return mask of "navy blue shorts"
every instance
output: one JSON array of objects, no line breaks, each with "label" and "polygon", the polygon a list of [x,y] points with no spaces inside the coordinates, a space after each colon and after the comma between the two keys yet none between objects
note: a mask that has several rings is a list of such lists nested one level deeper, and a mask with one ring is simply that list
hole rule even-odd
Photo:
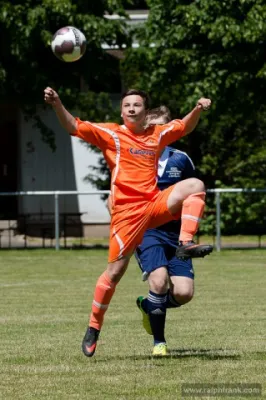
[{"label": "navy blue shorts", "polygon": [[153,271],[163,266],[167,268],[169,276],[180,276],[189,278],[194,279],[194,273],[192,261],[191,259],[184,260],[178,259],[175,255],[176,249],[177,248],[166,244],[157,244],[153,246],[145,247],[141,246],[137,248],[135,252],[135,256],[138,262],[139,266],[143,273],[143,280],[147,279],[147,276]]}]

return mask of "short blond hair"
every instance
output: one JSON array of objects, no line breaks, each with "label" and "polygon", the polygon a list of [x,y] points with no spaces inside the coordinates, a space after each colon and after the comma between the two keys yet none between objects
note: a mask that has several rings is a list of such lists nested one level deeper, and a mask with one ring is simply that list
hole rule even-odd
[{"label": "short blond hair", "polygon": [[148,126],[154,118],[155,119],[162,117],[164,120],[164,122],[165,124],[171,121],[171,115],[170,111],[166,106],[162,105],[162,106],[149,110],[146,117],[146,125]]}]

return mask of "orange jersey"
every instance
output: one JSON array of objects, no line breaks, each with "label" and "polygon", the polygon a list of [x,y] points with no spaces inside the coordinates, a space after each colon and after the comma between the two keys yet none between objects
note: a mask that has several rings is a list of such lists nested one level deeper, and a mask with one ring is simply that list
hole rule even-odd
[{"label": "orange jersey", "polygon": [[102,151],[111,172],[111,183],[112,201],[113,207],[117,205],[123,205],[144,200],[150,200],[157,194],[159,190],[157,186],[157,174],[158,160],[162,149],[167,145],[181,138],[185,132],[185,126],[182,120],[174,120],[167,124],[163,125],[157,125],[150,127],[140,134],[135,134],[128,129],[125,125],[120,125],[113,123],[93,123],[86,121],[82,121],[77,118],[77,129],[72,135],[80,138],[87,142],[96,146]]}]

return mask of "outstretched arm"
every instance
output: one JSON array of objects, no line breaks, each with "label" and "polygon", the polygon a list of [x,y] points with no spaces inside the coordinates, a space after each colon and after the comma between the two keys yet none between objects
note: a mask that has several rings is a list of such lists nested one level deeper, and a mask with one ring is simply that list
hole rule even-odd
[{"label": "outstretched arm", "polygon": [[52,105],[55,111],[59,121],[62,126],[67,132],[72,133],[76,131],[77,127],[77,123],[74,117],[66,110],[61,101],[59,96],[56,91],[49,87],[47,87],[44,91],[44,99],[46,103]]},{"label": "outstretched arm", "polygon": [[199,121],[201,114],[201,112],[209,109],[211,105],[211,100],[206,98],[203,98],[199,99],[195,108],[181,120],[185,123],[185,135],[186,135],[193,131],[197,125]]}]

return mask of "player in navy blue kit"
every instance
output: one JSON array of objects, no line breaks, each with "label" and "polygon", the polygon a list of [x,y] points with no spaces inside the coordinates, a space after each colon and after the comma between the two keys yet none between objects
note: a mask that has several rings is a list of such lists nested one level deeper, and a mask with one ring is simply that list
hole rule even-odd
[{"label": "player in navy blue kit", "polygon": [[[143,240],[141,244],[136,250],[135,255],[143,274],[143,279],[148,280],[149,286],[149,294],[147,298],[140,296],[137,300],[137,304],[142,314],[144,327],[147,332],[154,337],[154,342],[153,355],[158,356],[167,355],[167,347],[164,333],[167,308],[175,308],[187,303],[192,299],[194,292],[194,273],[191,259],[180,259],[175,256],[181,225],[181,219],[175,220],[154,229],[150,229],[145,232]],[[158,169],[158,186],[162,190],[182,180],[195,176],[195,168],[192,161],[187,154],[172,147],[166,147],[160,157]],[[148,123],[165,124],[171,119],[169,111],[166,107],[162,106],[150,113]]]}]

